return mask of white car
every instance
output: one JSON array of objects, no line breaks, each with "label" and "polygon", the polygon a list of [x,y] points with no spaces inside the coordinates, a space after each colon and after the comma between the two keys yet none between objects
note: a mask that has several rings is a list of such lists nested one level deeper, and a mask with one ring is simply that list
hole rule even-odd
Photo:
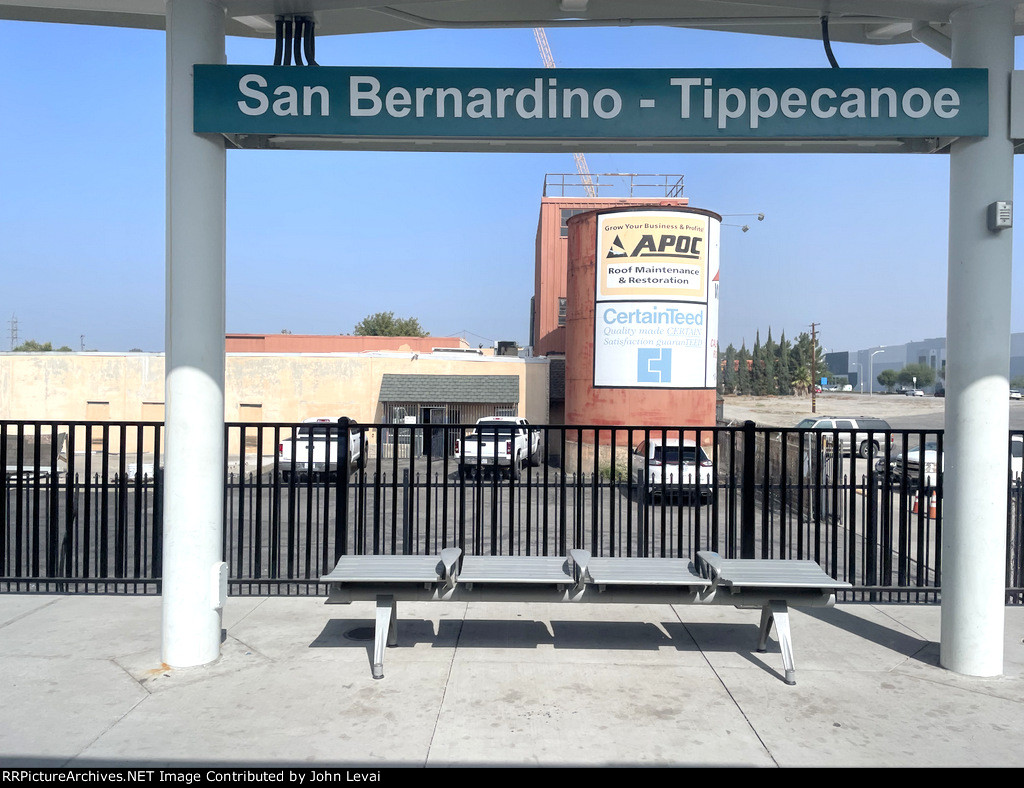
[{"label": "white car", "polygon": [[680,440],[673,438],[665,439],[653,437],[638,444],[634,451],[634,469],[643,472],[646,468],[647,492],[653,497],[659,497],[664,493],[668,495],[679,493],[692,499],[699,495],[702,502],[710,500],[713,494],[713,464],[703,449],[692,440],[684,439],[680,447]]},{"label": "white car", "polygon": [[893,438],[890,425],[882,419],[861,417],[847,418],[837,418],[830,416],[805,418],[794,427],[799,430],[818,430],[823,431],[824,442],[828,445],[837,436],[841,453],[850,453],[854,448],[862,458],[867,458],[873,450],[876,457],[888,441],[893,446]]},{"label": "white car", "polygon": [[899,455],[895,462],[896,473],[905,475],[910,482],[916,483],[921,477],[923,463],[923,483],[927,486],[934,486],[938,480],[938,474],[942,472],[943,460],[936,442],[929,441],[924,444],[922,453],[922,447],[918,446],[908,451],[905,457]]},{"label": "white car", "polygon": [[1019,400],[1023,397],[1021,391],[1017,390],[1010,390],[1009,394],[1009,398],[1013,400]]},{"label": "white car", "polygon": [[921,397],[925,397],[924,391],[919,389],[914,389],[910,390],[905,391],[906,396]]},{"label": "white car", "polygon": [[[892,471],[897,474],[905,474],[909,482],[914,483],[921,479],[922,463],[925,486],[935,486],[944,467],[944,459],[938,450],[937,443],[929,441],[924,444],[923,454],[920,445],[908,451],[905,460],[902,454],[894,458]],[[1015,483],[1019,483],[1024,471],[1024,436],[1015,434],[1010,439],[1010,473]],[[876,470],[880,471],[884,470],[880,463],[876,465]]]}]

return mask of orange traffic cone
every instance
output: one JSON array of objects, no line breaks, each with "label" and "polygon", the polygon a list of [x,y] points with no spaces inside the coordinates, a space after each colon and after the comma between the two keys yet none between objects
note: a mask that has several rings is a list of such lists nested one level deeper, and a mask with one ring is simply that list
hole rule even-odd
[{"label": "orange traffic cone", "polygon": [[937,506],[936,497],[934,493],[929,493],[928,500],[928,519],[936,519],[937,513]]},{"label": "orange traffic cone", "polygon": [[913,497],[912,506],[912,514],[917,514],[919,510],[919,495],[915,492]]}]

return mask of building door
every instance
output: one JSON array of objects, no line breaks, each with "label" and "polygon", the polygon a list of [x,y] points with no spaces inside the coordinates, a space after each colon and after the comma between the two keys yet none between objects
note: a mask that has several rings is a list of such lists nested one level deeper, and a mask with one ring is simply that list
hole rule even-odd
[{"label": "building door", "polygon": [[[440,457],[444,455],[444,429],[433,425],[442,425],[446,423],[446,411],[445,407],[427,406],[420,406],[420,420],[424,426],[421,449],[421,453],[428,454],[433,457]],[[425,449],[429,446],[429,452]]]}]

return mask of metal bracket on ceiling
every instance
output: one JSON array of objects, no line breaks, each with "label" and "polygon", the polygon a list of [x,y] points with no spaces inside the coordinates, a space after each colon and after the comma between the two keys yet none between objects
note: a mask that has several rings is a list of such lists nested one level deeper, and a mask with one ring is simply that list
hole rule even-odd
[{"label": "metal bracket on ceiling", "polygon": [[310,16],[278,16],[275,20],[275,36],[276,40],[274,62],[274,66],[283,65],[287,66],[294,65],[305,65],[316,66],[315,55],[315,22]]}]

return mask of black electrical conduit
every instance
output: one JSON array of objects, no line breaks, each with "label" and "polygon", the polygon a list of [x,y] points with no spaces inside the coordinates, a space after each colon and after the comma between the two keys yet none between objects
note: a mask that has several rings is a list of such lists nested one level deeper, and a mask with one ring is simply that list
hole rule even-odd
[{"label": "black electrical conduit", "polygon": [[315,33],[314,35],[315,22],[308,18],[304,20],[305,37],[304,42],[305,53],[307,65],[314,66],[318,65],[315,59]]},{"label": "black electrical conduit", "polygon": [[284,23],[284,32],[283,36],[284,50],[282,65],[288,66],[292,65],[292,41],[293,21],[287,18]]},{"label": "black electrical conduit", "polygon": [[283,19],[277,18],[275,21],[275,46],[274,65],[277,66],[282,64],[283,60]]},{"label": "black electrical conduit", "polygon": [[838,62],[836,60],[832,51],[829,35],[828,24],[828,16],[822,16],[820,22],[821,20],[822,39],[827,57],[832,68],[839,68]]},{"label": "black electrical conduit", "polygon": [[293,48],[295,64],[300,66],[304,65],[302,55],[303,32],[305,21],[303,18],[296,18],[294,21],[294,29]]},{"label": "black electrical conduit", "polygon": [[303,52],[305,56],[305,65],[317,66],[315,59],[315,48],[314,21],[307,17],[298,17],[293,19],[279,18],[275,19],[275,46],[274,65],[292,65],[293,56],[296,65],[303,65]]}]

